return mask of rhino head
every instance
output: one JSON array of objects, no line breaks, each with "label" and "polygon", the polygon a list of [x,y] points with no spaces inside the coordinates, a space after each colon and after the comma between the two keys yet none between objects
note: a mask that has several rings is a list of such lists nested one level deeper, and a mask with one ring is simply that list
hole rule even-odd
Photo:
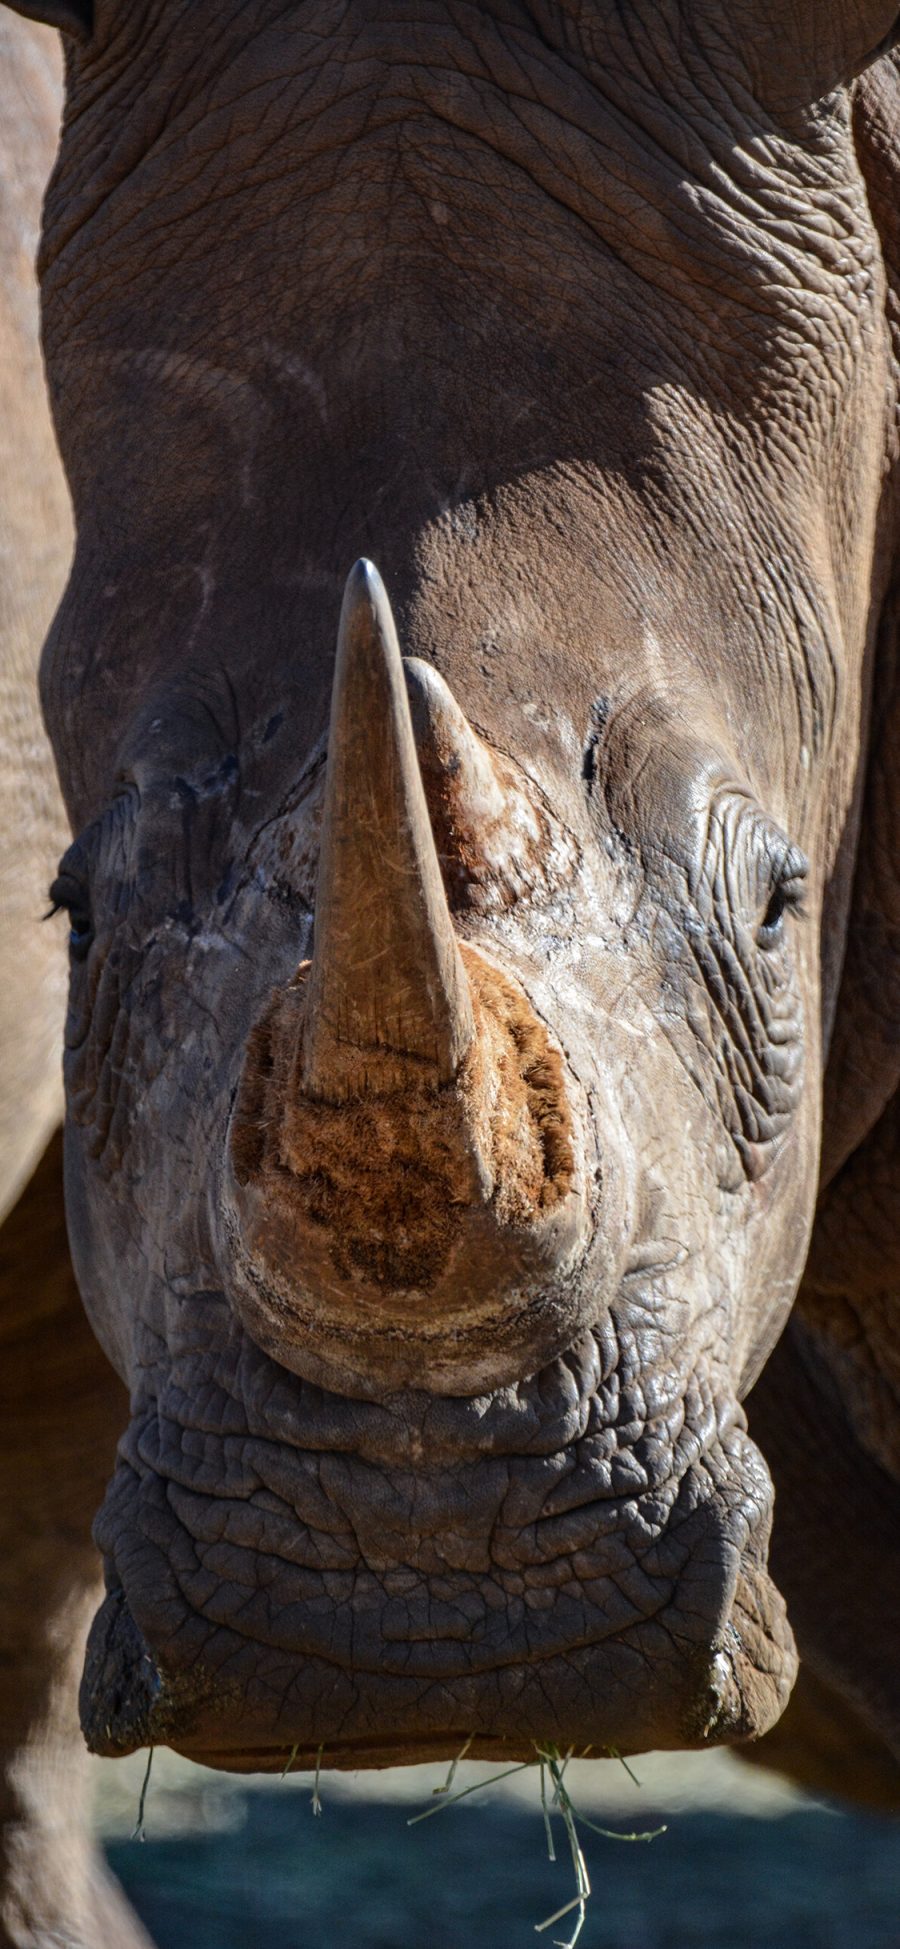
[{"label": "rhino head", "polygon": [[846,81],[890,25],[891,8],[799,4],[782,32],[771,8],[680,7],[676,40],[664,6],[423,8],[392,30],[383,8],[254,5],[213,35],[208,5],[120,8],[72,9],[68,115],[42,246],[45,330],[55,414],[79,523],[76,565],[45,654],[44,699],[77,836],[54,889],[71,914],[67,1191],[78,1272],[94,1326],[132,1390],[132,1417],[96,1530],[109,1585],[89,1646],[81,1709],[90,1744],[110,1753],[161,1740],[223,1766],[379,1764],[459,1751],[528,1757],[541,1740],[593,1751],[747,1738],[779,1716],[796,1668],[784,1607],[765,1568],[772,1486],[738,1405],[779,1333],[802,1271],[816,1195],[823,1053],[834,1014],[857,828],[870,621],[882,589],[879,525],[890,369],[881,256],[853,146]]}]

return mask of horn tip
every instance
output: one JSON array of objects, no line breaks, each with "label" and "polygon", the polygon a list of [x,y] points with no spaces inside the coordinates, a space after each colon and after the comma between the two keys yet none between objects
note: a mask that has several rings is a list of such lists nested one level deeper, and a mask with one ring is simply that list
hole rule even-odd
[{"label": "horn tip", "polygon": [[[368,558],[362,557],[354,565],[347,579],[341,613],[337,657],[337,671],[349,663],[358,671],[400,667],[400,654],[390,602],[379,571]],[[341,688],[336,676],[336,695]]]},{"label": "horn tip", "polygon": [[382,579],[377,568],[368,557],[359,557],[349,572],[345,586],[345,599],[355,601],[368,599],[373,602],[385,595]]}]

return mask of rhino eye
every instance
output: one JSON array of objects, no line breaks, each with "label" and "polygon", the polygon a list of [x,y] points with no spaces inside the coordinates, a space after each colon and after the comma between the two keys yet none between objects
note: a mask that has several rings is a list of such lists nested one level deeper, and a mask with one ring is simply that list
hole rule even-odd
[{"label": "rhino eye", "polygon": [[758,945],[763,949],[777,946],[783,937],[785,916],[791,913],[801,916],[804,910],[804,897],[808,863],[799,849],[790,846],[776,866],[776,874],[757,934]]},{"label": "rhino eye", "polygon": [[80,962],[85,959],[93,942],[94,932],[86,888],[70,874],[62,872],[49,889],[50,908],[48,918],[63,909],[68,913],[70,922],[69,941],[70,956],[75,961]]}]

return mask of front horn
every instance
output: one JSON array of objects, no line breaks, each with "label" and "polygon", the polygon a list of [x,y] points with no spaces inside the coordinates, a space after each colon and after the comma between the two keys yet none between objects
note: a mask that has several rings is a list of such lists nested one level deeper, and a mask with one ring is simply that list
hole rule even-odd
[{"label": "front horn", "polygon": [[336,1392],[378,1396],[404,1386],[461,1395],[481,1393],[534,1372],[573,1340],[597,1306],[587,1264],[598,1173],[583,1093],[519,984],[477,947],[457,939],[446,897],[417,755],[404,670],[387,595],[372,564],[359,562],[348,579],[341,616],[331,712],[312,957],[271,1000],[248,1045],[230,1133],[226,1205],[230,1288],[249,1334],[284,1366]]},{"label": "front horn", "polygon": [[400,1080],[404,1061],[420,1065],[424,1079],[447,1084],[456,1074],[475,1033],[469,989],[447,904],[416,752],[405,676],[391,610],[381,578],[370,561],[358,561],[347,581],[340,621],[329,731],[327,783],[317,884],[314,955],[308,987],[308,1030],[304,1040],[302,1086],[307,1096],[335,1104],[389,1081],[392,1056]]}]

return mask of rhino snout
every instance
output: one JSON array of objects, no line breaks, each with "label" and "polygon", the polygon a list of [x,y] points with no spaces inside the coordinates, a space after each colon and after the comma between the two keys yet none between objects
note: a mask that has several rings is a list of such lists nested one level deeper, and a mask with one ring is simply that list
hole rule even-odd
[{"label": "rhino snout", "polygon": [[410,693],[422,743],[452,734],[462,753],[447,775],[469,771],[497,844],[499,779],[486,776],[491,761],[439,679],[404,671],[388,600],[374,568],[361,562],[347,581],[334,679],[313,956],[272,999],[250,1038],[229,1134],[225,1212],[231,1286],[242,1321],[258,1343],[284,1365],[323,1385],[362,1393],[409,1385],[457,1395],[505,1385],[557,1355],[596,1311],[596,1282],[588,1270],[599,1171],[584,1092],[517,981],[454,932],[417,750]]}]

